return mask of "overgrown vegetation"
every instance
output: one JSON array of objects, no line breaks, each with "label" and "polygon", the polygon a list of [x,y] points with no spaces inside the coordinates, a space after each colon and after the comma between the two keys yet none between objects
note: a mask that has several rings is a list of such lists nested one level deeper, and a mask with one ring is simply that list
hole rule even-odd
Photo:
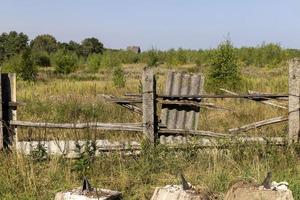
[{"label": "overgrown vegetation", "polygon": [[[213,65],[217,63],[211,61],[215,59],[219,51],[223,51],[221,47],[227,47],[221,45],[217,49],[195,50],[184,49],[180,48],[176,50],[172,49],[165,51],[160,51],[153,49],[139,53],[126,50],[121,50],[105,49],[102,43],[96,38],[85,38],[80,44],[76,42],[72,41],[65,43],[57,41],[55,37],[48,34],[40,35],[35,38],[29,43],[28,37],[23,33],[18,33],[13,31],[9,33],[2,33],[0,36],[0,65],[7,67],[7,63],[13,63],[12,59],[18,59],[18,55],[22,54],[24,50],[30,48],[34,65],[38,67],[56,67],[59,73],[67,74],[73,72],[87,69],[87,72],[96,73],[101,68],[106,68],[111,69],[122,64],[136,64],[138,63],[156,67],[165,65],[169,67],[174,67],[184,65],[193,65],[200,70],[201,68]],[[287,60],[296,57],[300,57],[300,50],[296,49],[284,49],[279,44],[271,43],[268,44],[264,43],[255,47],[246,47],[236,48],[231,44],[230,51],[234,56],[235,64],[241,68],[251,66],[259,67],[276,68],[285,64]],[[74,66],[71,67],[69,61],[65,61],[64,66],[57,66],[57,54],[61,54],[59,57],[69,60],[71,59]],[[11,70],[17,71],[12,68]]]},{"label": "overgrown vegetation", "polygon": [[[49,51],[44,47],[37,51],[30,49],[27,38],[25,47],[11,41],[19,41],[11,39],[20,37],[22,42],[25,35],[13,33],[0,36],[0,51],[8,53],[2,54],[1,71],[17,72],[21,78],[17,81],[17,100],[25,104],[18,108],[18,119],[29,121],[68,122],[125,122],[135,123],[141,121],[141,116],[102,100],[98,95],[103,93],[118,96],[128,93],[141,93],[141,72],[143,67],[148,64],[156,67],[158,93],[163,93],[166,73],[170,69],[204,74],[205,82],[216,81],[214,89],[207,83],[205,90],[211,89],[216,93],[220,86],[246,93],[249,89],[265,93],[288,93],[288,79],[286,61],[292,57],[299,57],[300,50],[283,49],[278,44],[265,44],[255,47],[236,48],[229,42],[222,43],[217,49],[203,50],[187,50],[183,49],[164,51],[147,51],[140,54],[128,51],[90,48],[91,41],[83,53],[81,44],[71,41],[67,43],[56,42],[55,48]],[[95,139],[101,139],[125,141],[140,140],[142,135],[135,133],[125,133],[105,132],[97,130],[34,129],[18,128],[18,136],[20,141],[43,140],[59,140],[70,139],[78,141],[84,139],[90,140],[84,145],[78,145],[79,158],[73,160],[48,155],[42,143],[29,156],[0,153],[0,198],[5,200],[16,199],[32,200],[37,199],[53,199],[56,192],[79,187],[83,176],[87,176],[94,186],[122,191],[126,200],[145,200],[150,198],[155,187],[179,183],[178,174],[181,170],[191,183],[204,188],[222,197],[232,181],[240,179],[262,181],[267,171],[272,170],[276,181],[288,181],[296,199],[300,199],[300,157],[299,147],[295,146],[285,147],[253,145],[241,145],[220,149],[197,149],[193,142],[181,146],[182,149],[169,149],[161,145],[154,148],[144,143],[140,156],[115,153],[102,153],[95,158]],[[252,122],[287,114],[285,110],[243,99],[220,99],[206,101],[227,109],[214,110],[202,108],[198,125],[200,130],[228,133],[228,129],[241,126]],[[287,124],[283,123],[255,129],[246,133],[252,136],[285,136],[287,132]],[[27,69],[35,69],[36,79],[34,84],[22,80],[20,67]],[[242,84],[234,82],[239,78],[242,80]],[[2,48],[7,44],[11,44],[11,47]],[[13,46],[20,46],[19,51]]]},{"label": "overgrown vegetation", "polygon": [[215,92],[220,88],[224,88],[236,90],[240,84],[241,80],[239,68],[237,64],[237,58],[234,51],[234,47],[228,39],[224,43],[220,44],[213,57],[212,57],[210,70],[209,71],[208,84],[209,88]]}]

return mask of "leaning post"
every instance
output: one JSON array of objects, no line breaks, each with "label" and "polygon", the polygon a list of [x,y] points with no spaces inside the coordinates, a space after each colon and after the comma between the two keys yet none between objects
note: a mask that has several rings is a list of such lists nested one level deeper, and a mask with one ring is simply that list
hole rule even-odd
[{"label": "leaning post", "polygon": [[300,60],[295,58],[289,61],[289,97],[288,101],[289,105],[288,122],[288,135],[289,143],[294,143],[299,142],[300,124],[300,111],[299,113],[300,104],[299,100],[300,94]]},{"label": "leaning post", "polygon": [[142,84],[143,82],[143,92],[142,96],[143,108],[143,131],[144,137],[152,143],[155,144],[157,137],[157,132],[158,126],[157,128],[156,109],[156,82],[154,74],[152,69],[148,67],[145,67],[143,71]]},{"label": "leaning post", "polygon": [[12,73],[1,73],[1,113],[0,111],[1,117],[1,130],[0,132],[1,148],[8,148],[14,144],[16,130],[17,129],[10,126],[10,121],[12,120],[16,120],[16,106],[17,108],[16,101],[16,74]]}]

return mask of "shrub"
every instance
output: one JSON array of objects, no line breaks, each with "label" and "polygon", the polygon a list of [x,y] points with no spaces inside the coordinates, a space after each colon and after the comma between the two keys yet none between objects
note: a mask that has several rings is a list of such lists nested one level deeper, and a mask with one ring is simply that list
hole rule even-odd
[{"label": "shrub", "polygon": [[94,73],[97,72],[101,65],[101,55],[99,54],[92,54],[88,56],[87,61],[88,69],[89,71]]},{"label": "shrub", "polygon": [[209,78],[208,83],[209,89],[214,91],[218,91],[219,87],[223,87],[231,89],[237,89],[237,87],[241,80],[240,75],[239,69],[237,65],[237,61],[233,45],[232,44],[229,40],[226,40],[226,41],[220,44],[215,52],[215,53],[211,60],[211,67],[209,73]]},{"label": "shrub", "polygon": [[36,80],[37,75],[38,71],[32,60],[31,56],[31,52],[30,49],[26,49],[23,53],[21,57],[20,65],[17,69],[16,71],[21,78],[26,81],[32,81]]},{"label": "shrub", "polygon": [[104,68],[111,68],[119,66],[121,63],[118,57],[116,56],[114,56],[113,52],[109,52],[109,51],[104,53],[101,59],[101,67]]},{"label": "shrub", "polygon": [[156,50],[153,49],[151,50],[148,52],[147,51],[148,56],[147,61],[147,65],[150,67],[157,67],[159,64],[159,52]]},{"label": "shrub", "polygon": [[33,53],[32,58],[35,65],[43,67],[47,67],[51,66],[51,64],[50,57],[48,53],[43,51],[41,51]]},{"label": "shrub", "polygon": [[58,73],[64,74],[68,74],[75,71],[77,62],[78,62],[78,58],[76,54],[73,52],[68,51],[64,50],[60,50],[56,52],[53,57],[55,65],[56,65],[55,71]]},{"label": "shrub", "polygon": [[17,55],[15,55],[11,57],[7,60],[1,65],[1,71],[5,73],[16,73],[19,67],[20,67],[21,59],[21,55],[19,54]]},{"label": "shrub", "polygon": [[121,87],[125,87],[125,81],[126,83],[125,76],[124,72],[121,67],[115,67],[113,71],[113,82],[115,86],[121,88]]}]

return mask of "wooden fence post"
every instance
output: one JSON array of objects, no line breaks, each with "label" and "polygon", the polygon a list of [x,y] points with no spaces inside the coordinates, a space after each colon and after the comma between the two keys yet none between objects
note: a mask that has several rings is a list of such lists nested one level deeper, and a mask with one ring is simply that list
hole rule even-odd
[{"label": "wooden fence post", "polygon": [[300,111],[299,113],[300,104],[299,100],[300,94],[300,60],[298,59],[293,59],[289,61],[289,106],[288,121],[289,133],[288,131],[289,142],[292,143],[298,142],[299,138],[300,124]]},{"label": "wooden fence post", "polygon": [[1,116],[1,120],[0,141],[1,139],[0,145],[0,149],[13,145],[13,143],[14,137],[16,133],[16,129],[11,129],[10,124],[10,120],[16,120],[16,105],[13,103],[16,103],[16,75],[13,73],[8,74],[6,73],[2,73],[1,76],[1,113],[0,111]]},{"label": "wooden fence post", "polygon": [[143,131],[144,137],[150,141],[150,142],[155,143],[157,138],[157,131],[158,127],[156,113],[156,82],[154,74],[152,69],[147,67],[145,68],[144,68],[142,81],[143,85],[143,92],[142,96],[143,106]]}]

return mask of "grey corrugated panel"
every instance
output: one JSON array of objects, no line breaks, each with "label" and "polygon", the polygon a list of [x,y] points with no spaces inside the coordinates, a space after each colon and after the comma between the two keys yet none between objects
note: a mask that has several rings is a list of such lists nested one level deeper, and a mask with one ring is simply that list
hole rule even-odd
[{"label": "grey corrugated panel", "polygon": [[[171,95],[173,79],[174,75],[175,72],[171,71],[169,71],[167,75],[166,83],[165,94],[167,95]],[[167,125],[169,110],[168,108],[162,108],[161,119],[162,124],[163,124]]]},{"label": "grey corrugated panel", "polygon": [[[187,111],[186,114],[186,126],[185,128],[189,130],[196,130],[197,128],[196,118],[199,116],[195,114],[200,112],[198,107],[196,110]],[[200,83],[201,79],[199,75],[192,75],[191,78],[191,88],[189,92],[189,95],[198,95],[200,91]]]},{"label": "grey corrugated panel", "polygon": [[[180,73],[176,73],[172,75],[175,77],[173,79],[171,95],[180,95],[181,86],[182,78],[182,74]],[[178,111],[176,107],[172,107],[169,111],[167,123],[167,127],[171,129],[175,129],[176,127],[177,121],[177,117]]]},{"label": "grey corrugated panel", "polygon": [[[201,110],[198,108],[190,108],[182,106],[167,104],[163,104],[162,107],[161,119],[162,124],[166,125],[167,128],[172,129],[181,129],[196,130],[198,125],[199,111]],[[166,82],[165,93],[167,95],[198,95],[203,93],[203,77],[200,75],[195,75],[170,71],[168,74]],[[160,142],[170,144],[181,143],[187,140],[185,137],[171,136],[166,137],[161,135]]]},{"label": "grey corrugated panel", "polygon": [[[180,95],[188,95],[190,88],[190,75],[188,74],[184,74],[182,77],[182,82],[180,91]],[[177,113],[176,128],[179,129],[185,129],[186,110],[178,110]]]}]

